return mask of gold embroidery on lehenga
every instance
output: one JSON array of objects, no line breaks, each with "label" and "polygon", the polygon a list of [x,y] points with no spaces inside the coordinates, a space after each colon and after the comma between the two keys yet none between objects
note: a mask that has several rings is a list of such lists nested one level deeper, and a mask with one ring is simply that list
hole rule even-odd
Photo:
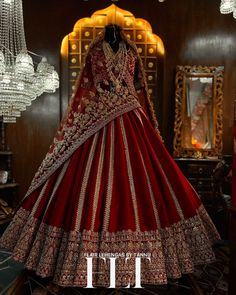
[{"label": "gold embroidery on lehenga", "polygon": [[[61,129],[59,129],[47,154],[35,176],[27,193],[26,197],[41,184],[64,162],[69,158],[72,153],[92,135],[102,128],[109,122],[122,114],[134,109],[140,107],[134,86],[128,87],[134,81],[127,81],[133,78],[131,75],[121,75],[125,82],[115,79],[114,91],[102,86],[109,83],[107,79],[113,74],[105,70],[106,71],[97,68],[97,63],[93,62],[92,65],[92,71],[94,75],[94,87],[90,91],[85,89],[77,109],[73,110],[73,103],[76,104],[76,99],[72,101],[71,108],[68,112],[66,121],[61,124]],[[93,48],[88,56],[92,56],[92,59],[104,58],[104,53],[96,50],[96,48]],[[128,50],[129,54],[127,57],[129,61],[130,70],[133,70],[133,63],[135,63],[134,53],[130,50]],[[100,43],[96,46],[102,46]],[[127,63],[123,66],[127,67]]]},{"label": "gold embroidery on lehenga", "polygon": [[[127,230],[113,233],[109,232],[94,232],[89,230],[79,231],[78,230],[67,232],[60,228],[41,223],[22,208],[16,214],[11,225],[6,229],[12,233],[6,236],[10,238],[2,240],[2,246],[14,251],[14,258],[23,263],[30,269],[35,270],[37,274],[43,277],[54,276],[54,281],[60,285],[65,286],[86,286],[87,266],[85,257],[89,254],[94,253],[131,253],[133,258],[136,253],[150,253],[151,262],[146,262],[143,259],[142,270],[142,283],[163,284],[167,283],[167,278],[178,278],[183,273],[193,272],[194,264],[208,263],[214,260],[214,254],[210,245],[220,238],[219,237],[203,206],[201,206],[196,212],[195,216],[188,219],[182,220],[168,227],[144,232]],[[125,283],[123,275],[127,275],[134,284],[134,262],[126,265],[121,259],[117,266],[117,286],[121,286]],[[100,282],[103,286],[109,285],[109,265],[97,264],[98,270],[106,274]]]},{"label": "gold embroidery on lehenga", "polygon": [[169,181],[161,164],[159,160],[156,155],[155,153],[156,162],[157,161],[161,169],[161,170],[163,173],[162,175],[164,176],[165,180],[170,192],[172,197],[175,204],[176,209],[182,221],[183,219],[184,221],[184,217],[185,218],[181,207],[179,203],[175,193]]},{"label": "gold embroidery on lehenga", "polygon": [[104,55],[105,55],[105,61],[108,75],[110,79],[110,80],[116,88],[116,91],[119,91],[122,84],[122,82],[127,74],[127,67],[128,57],[126,45],[123,40],[120,42],[118,51],[115,53],[112,49],[108,42],[104,41],[102,43]]},{"label": "gold embroidery on lehenga", "polygon": [[98,168],[96,175],[96,180],[94,196],[93,200],[92,219],[91,226],[91,230],[94,231],[94,227],[97,209],[98,202],[100,190],[100,186],[102,181],[102,173],[104,161],[105,147],[106,137],[107,131],[107,127],[106,125],[103,129],[103,131],[101,147],[99,159]]},{"label": "gold embroidery on lehenga", "polygon": [[89,151],[89,156],[85,170],[82,183],[80,192],[79,197],[79,202],[77,206],[77,212],[76,217],[75,230],[79,230],[80,229],[80,225],[83,212],[83,208],[86,190],[88,183],[88,181],[92,165],[92,160],[93,162],[94,155],[98,140],[98,137],[99,133],[96,133],[94,136],[90,152]]},{"label": "gold embroidery on lehenga", "polygon": [[165,179],[165,181],[167,185],[172,197],[175,204],[176,209],[182,221],[183,219],[184,221],[184,217],[185,218],[182,210],[177,198],[173,189],[170,183],[162,166],[157,156],[155,150],[154,152],[153,148],[150,144],[150,149],[152,149],[153,150],[153,154],[155,157],[156,161],[160,167],[160,168],[162,172],[162,174]]},{"label": "gold embroidery on lehenga", "polygon": [[47,187],[47,185],[49,181],[48,179],[45,184],[44,184],[38,197],[32,209],[31,213],[32,217],[35,213],[38,207],[38,206],[42,199],[44,194]]},{"label": "gold embroidery on lehenga", "polygon": [[135,188],[133,176],[131,163],[130,159],[128,143],[126,133],[122,116],[121,115],[120,120],[121,130],[123,139],[125,152],[126,160],[129,182],[130,189],[133,205],[135,220],[136,230],[139,231],[140,231],[140,225],[139,221],[137,204]]},{"label": "gold embroidery on lehenga", "polygon": [[157,226],[157,228],[160,228],[161,226],[159,216],[158,210],[157,208],[158,204],[156,203],[152,188],[151,182],[148,174],[146,166],[144,161],[143,156],[141,152],[139,147],[138,146],[139,153],[141,160],[142,165],[145,173],[146,179],[148,186],[149,194],[151,199],[152,205],[153,210]]},{"label": "gold embroidery on lehenga", "polygon": [[70,162],[70,159],[68,160],[64,163],[61,171],[58,177],[57,178],[57,179],[52,192],[50,197],[49,198],[47,206],[45,210],[45,214],[44,215],[46,214],[49,207],[52,201],[59,186],[65,174],[67,169]]},{"label": "gold embroidery on lehenga", "polygon": [[108,231],[109,222],[110,216],[110,210],[112,195],[113,180],[114,174],[114,162],[115,150],[114,145],[115,147],[114,128],[114,121],[112,121],[111,124],[111,138],[110,149],[109,168],[107,184],[106,196],[105,203],[105,208],[103,226],[103,231]]}]

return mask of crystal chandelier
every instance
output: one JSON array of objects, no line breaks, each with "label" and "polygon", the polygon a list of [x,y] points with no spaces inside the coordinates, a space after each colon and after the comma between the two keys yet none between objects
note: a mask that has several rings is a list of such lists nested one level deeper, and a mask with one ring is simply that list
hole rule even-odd
[{"label": "crystal chandelier", "polygon": [[0,115],[3,119],[3,122],[16,122],[16,118],[21,116],[21,112],[25,110],[27,106],[31,105],[32,100],[39,96],[44,92],[54,92],[59,86],[59,77],[53,66],[47,63],[46,58],[40,57],[41,61],[36,65],[31,56],[32,54],[39,57],[39,56],[27,50],[25,38],[23,17],[22,0],[0,0]]},{"label": "crystal chandelier", "polygon": [[220,8],[220,12],[223,14],[233,13],[233,17],[236,18],[236,0],[221,0]]}]

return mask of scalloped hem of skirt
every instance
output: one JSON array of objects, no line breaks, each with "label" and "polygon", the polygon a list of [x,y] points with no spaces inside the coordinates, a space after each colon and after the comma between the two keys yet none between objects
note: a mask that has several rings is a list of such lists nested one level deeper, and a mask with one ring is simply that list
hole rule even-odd
[{"label": "scalloped hem of skirt", "polygon": [[[27,269],[32,270],[41,277],[51,277],[55,283],[63,287],[87,287],[87,257],[116,257],[116,287],[128,286],[128,284],[135,285],[135,257],[141,257],[141,284],[153,285],[166,284],[168,279],[176,279],[187,273],[193,273],[194,265],[207,264],[215,261],[215,256],[211,245],[220,238],[212,222],[209,218],[204,207],[200,206],[195,216],[178,222],[167,228],[143,232],[136,232],[129,230],[111,233],[107,232],[98,233],[86,230],[79,232],[72,231],[66,232],[62,229],[41,223],[35,218],[30,216],[30,212],[20,208],[9,226],[0,240],[0,246],[13,252],[13,259],[24,264]],[[110,283],[110,269],[108,259],[104,260],[99,258],[93,258],[93,286],[108,287]]]}]

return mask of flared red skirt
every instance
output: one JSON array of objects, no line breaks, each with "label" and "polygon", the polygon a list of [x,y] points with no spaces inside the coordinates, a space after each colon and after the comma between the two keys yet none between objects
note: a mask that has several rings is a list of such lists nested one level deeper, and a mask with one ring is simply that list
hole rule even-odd
[{"label": "flared red skirt", "polygon": [[24,263],[27,268],[34,270],[42,277],[52,276],[55,283],[64,286],[87,286],[88,257],[93,257],[94,285],[109,286],[110,279],[109,258],[116,257],[116,286],[124,286],[135,283],[135,258],[141,257],[141,282],[148,284],[165,284],[168,278],[178,278],[183,273],[192,272],[195,264],[209,263],[214,260],[212,245],[219,237],[216,230],[197,195],[166,150],[160,138],[154,130],[142,108],[138,108],[114,119],[92,136],[74,152],[72,156],[41,186],[25,198],[11,223],[0,240],[0,246],[13,251],[13,258]]}]

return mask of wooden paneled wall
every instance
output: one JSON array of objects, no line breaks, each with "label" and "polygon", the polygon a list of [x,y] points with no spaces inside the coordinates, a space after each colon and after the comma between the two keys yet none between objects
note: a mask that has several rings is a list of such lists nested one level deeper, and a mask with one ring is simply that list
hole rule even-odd
[{"label": "wooden paneled wall", "polygon": [[[114,3],[124,9],[131,11],[135,16],[148,20],[152,26],[154,32],[162,38],[166,49],[166,54],[164,80],[164,96],[160,98],[158,114],[161,129],[167,148],[172,152],[173,129],[174,117],[174,78],[176,65],[190,65],[194,64],[205,65],[225,65],[224,100],[224,153],[230,154],[232,150],[233,100],[236,93],[236,22],[231,15],[221,15],[219,11],[220,0],[167,0],[163,4],[155,0],[120,0]],[[7,140],[10,148],[14,154],[13,166],[15,179],[20,183],[20,196],[23,197],[37,168],[41,162],[51,142],[60,119],[60,90],[53,94],[46,94],[36,100],[16,123],[7,126]],[[87,1],[77,0],[64,1],[60,0],[43,0],[37,1],[23,0],[26,37],[28,49],[41,55],[46,55],[50,63],[54,64],[58,72],[60,65],[60,47],[63,37],[71,31],[75,22],[80,18],[90,16],[95,10],[104,8],[110,5],[111,1],[103,1],[91,0]]]}]

